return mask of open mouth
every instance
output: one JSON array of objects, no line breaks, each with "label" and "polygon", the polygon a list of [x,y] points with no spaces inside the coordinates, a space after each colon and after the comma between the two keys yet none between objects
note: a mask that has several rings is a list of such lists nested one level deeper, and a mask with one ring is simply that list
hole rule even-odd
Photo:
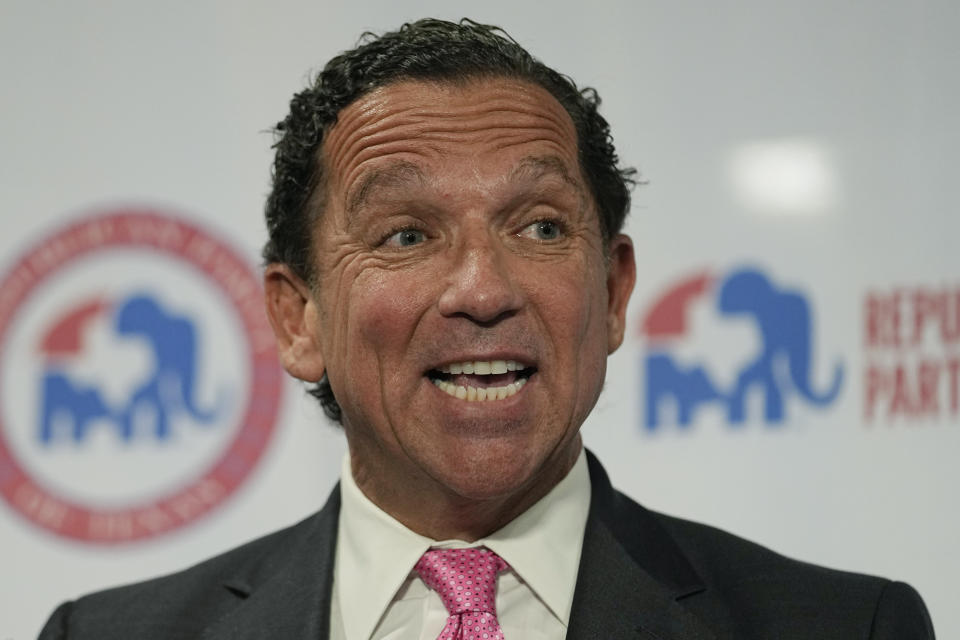
[{"label": "open mouth", "polygon": [[535,367],[510,360],[497,360],[493,361],[475,361],[452,363],[426,372],[429,379],[442,391],[454,397],[468,401],[491,401],[504,399],[517,393],[537,371]]}]

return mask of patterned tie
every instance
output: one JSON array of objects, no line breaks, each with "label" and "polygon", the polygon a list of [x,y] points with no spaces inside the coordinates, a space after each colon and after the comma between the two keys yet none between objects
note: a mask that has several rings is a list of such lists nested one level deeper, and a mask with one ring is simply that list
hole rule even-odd
[{"label": "patterned tie", "polygon": [[492,551],[482,547],[466,549],[436,549],[427,551],[416,564],[415,568],[427,586],[439,594],[449,614],[447,622],[437,640],[504,640],[503,633],[496,616],[495,599],[497,573],[510,567],[505,561]]}]

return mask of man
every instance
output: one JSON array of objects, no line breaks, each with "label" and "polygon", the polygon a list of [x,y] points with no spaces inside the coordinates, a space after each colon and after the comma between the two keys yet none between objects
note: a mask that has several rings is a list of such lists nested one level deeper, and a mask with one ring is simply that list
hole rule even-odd
[{"label": "man", "polygon": [[629,204],[630,171],[620,168],[594,93],[580,91],[491,26],[424,20],[384,35],[332,60],[311,87],[295,97],[280,130],[272,193],[267,206],[266,299],[284,368],[311,384],[329,416],[341,421],[350,448],[340,483],[321,512],[297,525],[175,575],[82,598],[56,610],[41,638],[508,638],[933,638],[932,627],[919,595],[904,584],[805,565],[711,528],[649,512],[613,490],[599,463],[583,451],[579,430],[603,387],[606,358],[623,340],[626,305],[635,280],[631,240],[619,233]]}]

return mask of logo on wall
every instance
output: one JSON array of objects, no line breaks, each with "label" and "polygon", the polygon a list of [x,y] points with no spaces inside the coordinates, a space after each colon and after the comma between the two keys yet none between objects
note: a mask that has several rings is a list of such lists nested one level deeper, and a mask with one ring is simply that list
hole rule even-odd
[{"label": "logo on wall", "polygon": [[647,347],[643,363],[645,386],[644,425],[651,431],[672,424],[687,428],[702,412],[713,412],[719,420],[735,426],[750,420],[773,425],[785,422],[791,402],[818,407],[828,406],[839,396],[844,376],[843,366],[837,361],[825,382],[818,381],[814,365],[815,347],[811,301],[804,293],[781,286],[757,268],[742,268],[720,275],[704,272],[676,283],[651,304],[644,317],[641,330]]},{"label": "logo on wall", "polygon": [[263,312],[259,281],[249,266],[226,244],[185,221],[154,211],[117,211],[75,222],[27,251],[0,282],[0,493],[15,510],[37,525],[71,539],[107,543],[143,539],[183,526],[218,506],[242,484],[262,454],[274,428],[283,386],[271,331]]}]

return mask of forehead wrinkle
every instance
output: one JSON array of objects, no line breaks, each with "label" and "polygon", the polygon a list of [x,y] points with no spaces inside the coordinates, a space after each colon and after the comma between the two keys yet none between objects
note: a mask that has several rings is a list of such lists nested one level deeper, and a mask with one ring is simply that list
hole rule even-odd
[{"label": "forehead wrinkle", "polygon": [[[563,136],[556,121],[538,114],[528,116],[516,121],[516,110],[491,113],[482,118],[466,118],[460,114],[446,117],[441,121],[428,121],[411,118],[386,117],[362,126],[349,133],[338,149],[334,140],[330,141],[337,157],[336,169],[365,160],[367,156],[389,153],[391,143],[408,144],[414,142],[426,145],[448,143],[468,143],[471,137],[492,143],[495,149],[517,142],[528,141],[538,138],[563,144]],[[502,116],[509,114],[514,121],[504,122]]]},{"label": "forehead wrinkle", "polygon": [[[339,155],[351,155],[355,146],[380,132],[387,132],[391,129],[406,130],[408,135],[424,135],[432,132],[467,133],[500,128],[552,128],[575,136],[573,124],[563,107],[544,90],[524,82],[509,82],[504,80],[499,82],[470,84],[465,89],[451,90],[440,100],[447,100],[446,104],[439,105],[425,104],[423,96],[401,92],[405,88],[416,88],[419,82],[403,82],[382,87],[343,109],[336,124],[332,127],[328,139],[330,147],[341,147]],[[520,115],[521,121],[506,127],[501,121],[495,128],[486,119],[495,119],[506,114],[512,122]],[[466,94],[481,87],[484,94],[480,101]],[[444,88],[434,85],[431,89],[440,90]],[[462,100],[451,105],[449,101]]]},{"label": "forehead wrinkle", "polygon": [[[498,84],[484,86],[484,96],[479,100],[467,97],[470,89],[480,87],[472,85],[461,91],[451,91],[439,100],[447,99],[447,104],[425,104],[423,97],[399,94],[395,91],[403,88],[404,84],[415,87],[418,83],[401,83],[382,88],[344,109],[334,128],[340,131],[354,129],[359,132],[370,126],[392,126],[404,122],[429,122],[494,117],[501,114],[515,115],[519,114],[536,119],[548,119],[561,128],[573,127],[568,114],[550,94],[538,87],[521,83],[519,88],[508,89]],[[531,89],[543,95],[539,96],[530,95]],[[459,103],[448,103],[460,99]]]},{"label": "forehead wrinkle", "polygon": [[[568,113],[546,90],[526,82],[497,78],[459,86],[447,86],[415,81],[404,81],[379,88],[343,109],[322,150],[333,181],[338,182],[342,193],[350,191],[353,182],[365,174],[367,162],[389,161],[391,155],[409,158],[419,167],[419,160],[447,162],[452,154],[457,154],[459,145],[479,144],[493,152],[526,144],[547,144],[559,157],[578,156],[577,134]],[[580,188],[567,169],[563,178]],[[545,150],[542,155],[552,154]]]},{"label": "forehead wrinkle", "polygon": [[[407,127],[402,130],[393,128],[356,141],[350,150],[342,150],[337,154],[336,163],[332,168],[346,191],[359,194],[352,185],[357,180],[366,181],[366,163],[384,160],[398,167],[407,167],[400,173],[415,171],[421,184],[425,183],[425,175],[417,163],[401,159],[387,160],[390,156],[424,157],[433,153],[442,158],[448,157],[451,152],[450,145],[466,144],[464,128],[425,132],[420,128]],[[555,162],[554,172],[577,189],[582,191],[582,186],[575,181],[559,157],[565,154],[567,144],[560,133],[551,127],[531,127],[523,125],[499,125],[495,128],[480,125],[471,129],[470,133],[489,145],[490,149],[496,151],[533,142],[549,145],[557,155],[548,154]],[[370,193],[362,193],[362,200],[354,200],[353,196],[348,196],[346,208],[355,210]],[[398,174],[388,177],[399,186],[402,177],[408,184],[414,176],[402,176]],[[546,173],[551,167],[541,167],[541,173]],[[567,152],[577,153],[575,149]]]}]

